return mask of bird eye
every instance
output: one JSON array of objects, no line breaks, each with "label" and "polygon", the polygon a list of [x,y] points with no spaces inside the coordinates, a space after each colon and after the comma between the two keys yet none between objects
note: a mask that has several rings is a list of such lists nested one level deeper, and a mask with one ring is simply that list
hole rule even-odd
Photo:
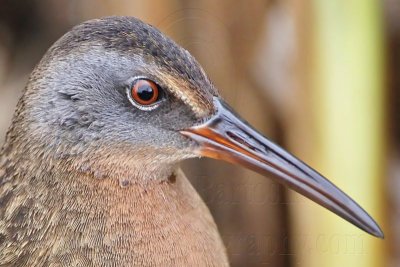
[{"label": "bird eye", "polygon": [[145,79],[137,79],[132,86],[131,90],[130,91],[131,98],[138,104],[144,106],[149,106],[155,103],[159,100],[159,86],[155,83],[152,81]]}]

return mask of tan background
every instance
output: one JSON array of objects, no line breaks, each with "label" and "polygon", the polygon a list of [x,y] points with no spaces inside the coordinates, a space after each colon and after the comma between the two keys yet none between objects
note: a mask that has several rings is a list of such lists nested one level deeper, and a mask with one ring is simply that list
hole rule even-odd
[{"label": "tan background", "polygon": [[[135,16],[157,27],[191,52],[201,63],[224,97],[239,113],[264,134],[312,164],[320,156],[311,151],[318,151],[318,126],[314,115],[320,112],[313,103],[316,97],[311,89],[314,77],[313,66],[315,59],[313,37],[318,18],[313,12],[318,12],[318,1],[262,0],[221,1],[203,0],[181,1],[177,0],[123,1],[90,0],[80,1],[62,0],[22,1],[0,0],[0,142],[2,142],[16,103],[31,70],[52,43],[74,25],[87,19],[110,15],[130,15]],[[289,193],[279,185],[242,168],[210,160],[197,160],[184,163],[184,169],[209,206],[216,220],[228,250],[232,266],[320,266],[325,260],[327,266],[340,266],[330,259],[346,254],[357,254],[359,248],[352,238],[338,244],[328,232],[315,232],[313,226],[315,221],[320,222],[341,220],[324,212],[320,217],[302,203],[308,201]],[[382,224],[388,238],[371,249],[367,244],[361,252],[379,260],[370,266],[400,266],[400,232],[399,221],[400,200],[398,196],[400,189],[400,125],[399,121],[400,87],[400,3],[395,0],[380,1],[365,1],[365,5],[374,2],[380,14],[382,54],[384,59],[384,84],[381,88],[381,94],[385,96],[382,122],[384,143],[380,166],[382,170],[376,195],[367,197],[382,199],[377,209],[369,208]],[[360,238],[362,247],[373,238],[356,231]],[[358,9],[344,4],[337,13]],[[338,184],[347,188],[345,179]],[[320,258],[319,264],[309,259]],[[335,246],[346,247],[344,251]],[[348,250],[349,241],[353,248]]]}]

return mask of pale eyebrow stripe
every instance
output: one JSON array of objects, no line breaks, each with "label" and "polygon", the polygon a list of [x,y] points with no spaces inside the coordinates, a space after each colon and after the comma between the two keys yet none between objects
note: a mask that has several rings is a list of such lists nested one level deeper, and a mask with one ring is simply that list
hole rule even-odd
[{"label": "pale eyebrow stripe", "polygon": [[203,118],[209,115],[214,111],[213,103],[212,102],[212,98],[208,99],[206,95],[199,92],[195,89],[193,89],[189,83],[173,76],[157,70],[157,76],[161,78],[165,83],[169,85],[169,91],[187,105],[188,105],[198,118]]}]

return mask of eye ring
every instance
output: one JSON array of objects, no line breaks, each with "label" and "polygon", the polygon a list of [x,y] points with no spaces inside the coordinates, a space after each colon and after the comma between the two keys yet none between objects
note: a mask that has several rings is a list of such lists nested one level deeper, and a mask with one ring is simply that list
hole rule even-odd
[{"label": "eye ring", "polygon": [[152,110],[158,107],[158,102],[160,102],[162,95],[162,91],[159,85],[152,81],[146,78],[137,78],[127,90],[127,94],[130,101],[134,106],[142,110]]}]

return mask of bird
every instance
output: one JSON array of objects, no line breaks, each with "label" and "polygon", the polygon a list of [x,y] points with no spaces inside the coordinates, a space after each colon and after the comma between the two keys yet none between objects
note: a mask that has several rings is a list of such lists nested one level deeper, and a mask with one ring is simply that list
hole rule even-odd
[{"label": "bird", "polygon": [[180,162],[190,158],[209,157],[241,165],[283,184],[333,212],[371,235],[383,238],[383,232],[375,221],[353,200],[315,170],[264,136],[238,115],[224,100],[201,66],[190,53],[154,27],[136,18],[113,16],[86,21],[73,28],[52,45],[32,72],[17,106],[0,155],[0,266],[230,266],[226,250],[213,218],[208,208],[179,167]]}]

